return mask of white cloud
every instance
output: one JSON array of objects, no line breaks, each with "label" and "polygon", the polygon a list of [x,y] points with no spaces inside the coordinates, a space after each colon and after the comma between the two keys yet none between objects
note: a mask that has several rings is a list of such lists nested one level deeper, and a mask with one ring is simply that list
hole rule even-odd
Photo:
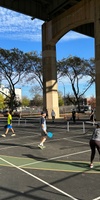
[{"label": "white cloud", "polygon": [[65,35],[62,37],[62,41],[65,40],[67,41],[70,40],[85,39],[87,39],[85,38],[89,39],[89,37],[85,35],[77,33],[78,32],[71,31],[69,32]]},{"label": "white cloud", "polygon": [[[67,76],[62,78],[61,77],[58,81],[58,84],[60,85],[64,84],[62,85],[71,85],[69,78]],[[90,79],[90,77],[88,76],[87,76],[83,77],[83,78],[79,80],[79,85],[80,87],[83,86],[85,87],[88,83],[88,82]]]},{"label": "white cloud", "polygon": [[[0,7],[0,38],[5,39],[3,38],[7,38],[13,40],[21,40],[28,41],[26,40],[35,41],[41,41],[41,26],[44,22],[41,20],[35,19],[33,20],[32,21],[30,16],[24,15],[10,10],[3,8]],[[65,35],[61,40],[61,41],[66,40],[74,40],[84,38],[88,38],[87,36],[80,34],[79,34],[75,32],[71,31]]]},{"label": "white cloud", "polygon": [[43,21],[37,19],[31,20],[31,17],[29,16],[24,15],[13,11],[7,10],[9,9],[0,8],[0,37],[3,38],[7,38],[13,40],[23,40],[40,41],[41,39],[41,26],[43,23]]}]

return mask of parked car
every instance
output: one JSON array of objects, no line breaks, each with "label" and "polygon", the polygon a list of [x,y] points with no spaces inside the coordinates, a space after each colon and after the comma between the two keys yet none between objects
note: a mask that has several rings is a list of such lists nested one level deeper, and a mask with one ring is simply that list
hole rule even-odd
[{"label": "parked car", "polygon": [[12,114],[13,117],[20,117],[20,112],[16,111],[15,110]]},{"label": "parked car", "polygon": [[[15,110],[12,114],[13,117],[20,117],[20,112],[16,111]],[[3,111],[3,116],[6,117],[7,117],[7,110]]]},{"label": "parked car", "polygon": [[76,112],[85,113],[91,111],[91,106],[87,105],[80,105],[80,112],[77,105],[76,110]]}]

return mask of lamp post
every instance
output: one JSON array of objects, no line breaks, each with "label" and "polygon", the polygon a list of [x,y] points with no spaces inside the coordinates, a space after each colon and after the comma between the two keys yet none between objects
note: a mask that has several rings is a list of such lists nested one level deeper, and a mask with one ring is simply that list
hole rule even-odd
[{"label": "lamp post", "polygon": [[62,81],[58,81],[61,82],[63,84],[64,96],[64,106],[65,104],[65,86],[63,82]]}]

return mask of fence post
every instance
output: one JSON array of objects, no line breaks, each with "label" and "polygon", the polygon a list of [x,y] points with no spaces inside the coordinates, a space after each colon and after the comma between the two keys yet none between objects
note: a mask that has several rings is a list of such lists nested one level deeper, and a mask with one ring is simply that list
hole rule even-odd
[{"label": "fence post", "polygon": [[26,117],[25,119],[25,127],[26,125]]},{"label": "fence post", "polygon": [[20,117],[18,120],[18,125],[20,125]]},{"label": "fence post", "polygon": [[83,133],[85,133],[85,123],[83,121]]},{"label": "fence post", "polygon": [[69,122],[67,120],[67,130],[69,133]]}]

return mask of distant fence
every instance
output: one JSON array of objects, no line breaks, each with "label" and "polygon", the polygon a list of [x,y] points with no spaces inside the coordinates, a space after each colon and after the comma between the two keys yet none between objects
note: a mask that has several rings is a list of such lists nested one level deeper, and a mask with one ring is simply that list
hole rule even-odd
[{"label": "distant fence", "polygon": [[[35,122],[39,123],[40,122],[40,118],[28,118],[22,119],[24,118],[19,118],[17,121],[18,125],[20,125],[24,123],[24,125],[29,124],[33,124],[34,122],[37,123]],[[13,121],[14,121],[14,120],[13,119]]]},{"label": "distant fence", "polygon": [[[29,125],[33,125],[35,123],[39,123],[40,122],[40,118],[18,118],[14,119],[13,117],[12,124],[15,125],[19,125],[17,126],[21,125],[24,125],[25,126],[29,124]],[[6,124],[7,123],[7,119],[3,118],[0,123],[2,127],[2,124]]]},{"label": "distant fence", "polygon": [[[76,121],[76,123],[73,123],[72,119],[71,121],[63,121],[66,131],[68,132],[72,130],[82,130],[83,134],[87,133],[89,129],[93,129],[95,125],[95,123],[88,121]],[[35,118],[29,117],[30,118],[26,117],[24,118],[18,118],[14,119],[13,117],[13,122],[12,120],[13,125],[18,125],[18,126],[22,125],[26,126],[29,125],[31,126],[35,124],[33,123],[35,123],[39,124],[40,122],[40,117],[35,117],[37,118],[33,117]],[[1,127],[2,126],[7,123],[7,119],[5,118],[4,117],[1,121],[0,125],[1,123]],[[52,121],[50,121],[51,125],[52,123]],[[56,125],[56,120],[55,122],[55,127]],[[47,121],[48,124],[49,121]],[[59,122],[60,124],[60,121]],[[53,125],[54,127],[54,124]]]},{"label": "distant fence", "polygon": [[71,131],[73,127],[74,131],[76,129],[82,129],[83,134],[85,134],[89,131],[86,129],[93,129],[95,125],[95,122],[91,122],[87,121],[83,122],[85,121],[81,121],[77,123],[73,123],[69,121],[67,121],[67,127],[66,128],[69,133],[70,129]]}]

